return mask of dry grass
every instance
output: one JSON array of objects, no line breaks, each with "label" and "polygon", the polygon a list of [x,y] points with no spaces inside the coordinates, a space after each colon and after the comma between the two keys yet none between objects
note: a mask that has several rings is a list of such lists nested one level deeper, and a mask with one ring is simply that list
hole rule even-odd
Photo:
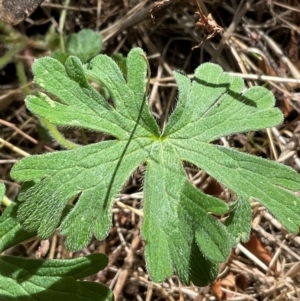
[{"label": "dry grass", "polygon": [[[121,51],[125,56],[132,47],[141,46],[149,57],[152,74],[151,81],[150,106],[162,127],[174,106],[177,92],[171,70],[181,69],[191,76],[196,66],[206,61],[218,62],[225,70],[244,77],[247,85],[267,85],[274,93],[278,104],[285,116],[284,124],[276,128],[223,138],[220,142],[234,147],[241,148],[250,153],[281,162],[300,171],[299,151],[300,69],[299,55],[300,21],[300,6],[298,0],[271,1],[237,1],[170,0],[168,4],[155,11],[155,24],[149,14],[155,2],[146,0],[101,1],[94,0],[72,1],[67,8],[65,21],[61,16],[64,10],[61,1],[49,0],[28,20],[13,29],[28,37],[27,46],[12,57],[11,62],[0,71],[0,180],[6,184],[8,197],[14,198],[20,185],[10,179],[9,174],[12,164],[24,156],[59,149],[58,145],[44,137],[37,120],[30,115],[23,103],[25,92],[35,93],[30,69],[33,59],[48,54],[50,50],[44,47],[45,34],[51,25],[67,34],[86,27],[98,30],[104,35],[104,53],[111,54]],[[221,266],[218,280],[211,286],[200,288],[182,285],[176,276],[160,284],[152,283],[148,276],[143,257],[143,244],[139,232],[141,220],[140,211],[142,197],[141,182],[143,171],[140,167],[124,188],[113,209],[113,226],[107,239],[102,242],[94,240],[82,252],[71,253],[63,247],[64,238],[55,233],[49,241],[38,241],[10,249],[8,253],[30,257],[41,256],[47,258],[69,258],[96,252],[105,252],[109,257],[109,266],[91,279],[106,284],[113,289],[117,300],[300,300],[300,237],[289,234],[259,203],[253,201],[252,245],[238,245],[227,262]],[[199,49],[190,50],[202,41],[203,33],[194,29],[198,18],[196,1],[206,14],[211,13],[218,24],[224,28],[224,33],[204,42]],[[204,173],[189,166],[187,172],[196,185],[209,192],[228,199],[228,194]],[[102,135],[87,132],[85,138],[79,130],[67,130],[66,135],[74,141],[81,143],[91,143],[102,139]],[[7,52],[5,43],[0,48],[0,56]],[[0,32],[13,30],[1,24]],[[25,67],[17,69],[18,64]]]}]

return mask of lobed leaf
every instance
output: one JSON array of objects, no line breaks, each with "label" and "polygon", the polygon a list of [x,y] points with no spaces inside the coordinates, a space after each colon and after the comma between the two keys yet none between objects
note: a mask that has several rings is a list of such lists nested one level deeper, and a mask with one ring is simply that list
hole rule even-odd
[{"label": "lobed leaf", "polygon": [[93,254],[88,256],[69,260],[42,260],[28,259],[9,256],[0,256],[0,299],[4,301],[13,301],[17,300],[32,301],[38,300],[45,301],[55,300],[60,301],[68,300],[81,301],[90,301],[99,300],[104,301],[113,300],[113,293],[107,288],[99,284],[85,281],[75,281],[95,273],[106,266],[107,262],[106,256],[102,254]]},{"label": "lobed leaf", "polygon": [[[29,232],[24,229],[16,219],[17,213],[17,208],[16,204],[12,203],[5,209],[5,211],[0,217],[0,253],[13,246],[37,235],[33,232]],[[2,183],[0,183],[0,201],[5,197],[5,185]]]},{"label": "lobed leaf", "polygon": [[[142,161],[147,151],[148,144],[147,140],[139,139],[139,143],[132,141],[119,167],[118,163],[126,143],[122,141],[107,141],[68,151],[52,153],[42,156],[33,156],[21,161],[12,172],[13,176],[23,181],[36,180],[34,185],[22,189],[18,196],[20,207],[18,213],[19,219],[28,230],[38,230],[38,237],[45,238],[50,236],[58,225],[61,219],[63,211],[70,199],[77,198],[77,204],[63,221],[60,228],[62,234],[67,235],[66,245],[74,251],[84,247],[90,240],[93,234],[99,239],[104,239],[109,231],[111,223],[111,209],[113,198],[121,189],[128,177]],[[114,171],[118,166],[118,171],[110,187]],[[141,152],[141,147],[145,149]]]},{"label": "lobed leaf", "polygon": [[[179,88],[178,102],[162,134],[150,112],[146,97],[146,75],[147,65],[143,51],[137,47],[130,52],[126,61],[126,79],[116,63],[105,55],[98,55],[83,67],[78,59],[70,56],[63,65],[53,59],[46,58],[38,60],[34,66],[35,82],[49,93],[27,98],[27,107],[34,113],[59,126],[75,126],[103,132],[117,138],[70,150],[23,159],[14,166],[11,174],[15,179],[26,182],[18,197],[19,207],[18,218],[27,229],[38,232],[39,237],[47,238],[58,225],[61,233],[67,236],[67,246],[74,250],[85,246],[93,235],[102,240],[107,235],[111,221],[111,209],[114,197],[120,190],[132,172],[142,163],[146,163],[143,206],[144,216],[141,232],[146,243],[145,254],[148,271],[154,281],[161,281],[172,276],[174,269],[185,284],[191,281],[198,285],[206,285],[216,277],[219,263],[226,260],[231,246],[237,243],[239,238],[247,241],[251,218],[249,200],[253,197],[269,209],[290,231],[297,232],[300,222],[300,212],[299,199],[292,192],[300,189],[300,179],[295,171],[282,165],[209,143],[223,136],[244,131],[255,130],[276,125],[282,121],[282,114],[274,105],[274,98],[270,92],[260,86],[244,90],[243,80],[224,73],[220,67],[210,63],[202,65],[196,69],[193,82],[180,72],[173,73]],[[183,165],[184,161],[192,163],[205,171],[236,194],[236,202],[229,206],[214,197],[207,196],[189,184]],[[109,104],[90,84],[87,77],[96,81],[108,91],[113,103]],[[210,214],[223,214],[230,210],[229,217],[224,225]],[[69,201],[75,199],[76,203],[71,211],[64,217],[64,210]]]},{"label": "lobed leaf", "polygon": [[209,260],[209,261],[218,263],[226,261],[231,248],[231,238],[224,225],[208,213],[221,214],[228,212],[228,207],[225,202],[212,196],[206,195],[194,187],[187,181],[186,181],[182,188],[181,195],[180,194],[179,218],[183,220],[185,224],[190,224],[193,230],[196,242],[203,256]]},{"label": "lobed leaf", "polygon": [[[62,301],[68,298],[76,301],[109,300],[113,300],[112,292],[107,288],[97,283],[85,282],[79,282],[75,280],[92,275],[107,265],[107,257],[102,254],[94,254],[89,256],[70,260],[36,260],[32,259],[0,255],[0,300],[5,301],[25,300],[32,301],[39,300],[43,301],[52,300]],[[23,241],[36,236],[36,233],[26,231],[16,220],[17,205],[13,203],[5,209],[0,218],[0,253],[13,246]],[[4,197],[4,185],[0,182],[0,197]]]},{"label": "lobed leaf", "polygon": [[[25,230],[17,220],[17,208],[16,204],[12,203],[11,205],[7,207],[3,213],[0,218],[0,253],[13,246],[28,239],[36,236],[36,232],[30,232]],[[0,187],[1,190],[1,184]],[[1,197],[1,191],[0,194]]]},{"label": "lobed leaf", "polygon": [[126,128],[127,121],[124,124],[124,118],[111,106],[107,102],[88,82],[86,78],[80,62],[76,57],[69,57],[64,65],[55,59],[48,57],[39,59],[33,66],[34,79],[37,84],[56,97],[60,101],[55,101],[43,93],[38,96],[30,96],[26,98],[26,104],[29,109],[37,115],[45,118],[52,123],[61,126],[80,127],[97,131],[101,131],[113,136],[120,137],[128,135],[133,126],[131,123],[127,133]]},{"label": "lobed leaf", "polygon": [[276,125],[282,122],[283,117],[280,111],[274,108],[275,100],[271,92],[262,87],[253,87],[241,94],[244,84],[242,79],[224,74],[219,66],[208,63],[202,65],[196,70],[194,80],[191,86],[190,81],[183,75],[175,72],[174,75],[177,81],[179,89],[179,101],[177,106],[170,118],[170,120],[165,130],[164,135],[172,139],[192,139],[201,142],[210,142],[224,136],[240,132],[260,129]]},{"label": "lobed leaf", "polygon": [[221,183],[233,191],[239,196],[248,200],[252,197],[264,205],[290,232],[297,233],[299,228],[300,206],[300,200],[292,191],[300,190],[300,185],[299,176],[295,171],[290,168],[271,161],[239,152],[232,149],[205,143],[196,143],[192,141],[188,144],[180,140],[172,140],[177,149],[178,153],[183,159],[192,163],[202,168],[213,177]]}]

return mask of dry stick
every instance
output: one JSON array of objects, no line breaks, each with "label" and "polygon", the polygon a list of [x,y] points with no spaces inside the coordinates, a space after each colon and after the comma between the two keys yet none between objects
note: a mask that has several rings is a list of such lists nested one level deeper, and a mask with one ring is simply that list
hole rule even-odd
[{"label": "dry stick", "polygon": [[244,254],[245,255],[251,260],[255,263],[266,272],[267,270],[268,272],[268,267],[252,253],[245,248],[244,246],[239,243],[237,246],[240,251],[242,251]]},{"label": "dry stick", "polygon": [[159,292],[162,296],[163,300],[174,301],[176,300],[172,297],[172,292],[167,291],[166,288],[164,288],[162,284],[157,284],[159,283],[152,282],[144,277],[142,276],[138,276],[137,279],[143,283],[148,286],[151,284],[153,288],[155,288],[157,292]]},{"label": "dry stick", "polygon": [[0,147],[1,149],[1,144],[8,148],[24,157],[27,157],[32,156],[30,154],[17,147],[1,138],[0,139]]},{"label": "dry stick", "polygon": [[[263,81],[272,82],[287,83],[300,84],[300,79],[290,78],[285,78],[277,76],[262,75],[256,74],[245,74],[234,72],[227,72],[228,74],[233,76],[237,76],[246,80],[247,79],[252,80]],[[164,83],[175,86],[175,80],[173,76],[165,76],[167,77],[163,77],[158,80],[155,78],[151,78],[150,83],[152,84],[156,82],[157,81],[159,81],[159,83]],[[194,77],[194,74],[188,74],[187,76],[191,79],[195,78]]]},{"label": "dry stick", "polygon": [[50,251],[49,252],[48,259],[52,259],[55,258],[55,253],[57,245],[58,239],[57,233],[54,233],[54,234],[51,239]]},{"label": "dry stick", "polygon": [[114,202],[120,207],[125,209],[129,209],[132,212],[138,215],[138,216],[143,217],[143,212],[141,210],[134,208],[119,201]]},{"label": "dry stick", "polygon": [[119,273],[118,279],[114,289],[114,294],[116,300],[120,294],[121,293],[126,281],[134,261],[134,255],[139,246],[140,240],[139,231],[138,227],[135,231],[131,246],[131,248],[129,249],[123,265],[120,272]]},{"label": "dry stick", "polygon": [[67,9],[66,7],[70,4],[70,0],[66,0],[64,3],[64,8],[61,13],[59,21],[59,26],[58,30],[60,39],[60,43],[61,51],[64,52],[65,52],[65,44],[63,34],[63,30],[66,18],[67,13]]},{"label": "dry stick", "polygon": [[98,0],[97,3],[97,14],[96,27],[96,31],[100,31],[99,30],[101,24],[100,19],[100,17],[102,6],[102,0]]},{"label": "dry stick", "polygon": [[270,147],[275,160],[276,161],[278,161],[278,155],[275,145],[273,138],[272,133],[270,128],[267,128],[267,133],[270,144]]},{"label": "dry stick", "polygon": [[[3,110],[15,101],[22,101],[24,100],[23,87],[24,89],[23,85],[21,88],[5,91],[7,92],[0,96],[0,111]],[[30,84],[31,83],[27,84],[30,85]]]},{"label": "dry stick", "polygon": [[[121,31],[126,30],[126,29],[135,25],[149,17],[152,10],[154,6],[153,4],[148,5],[145,7],[147,0],[144,1],[139,3],[128,12],[123,18],[118,21],[114,23],[109,27],[101,31],[100,32],[103,37],[104,42],[108,40],[117,34]],[[162,5],[155,8],[155,12],[160,10],[164,8],[165,6],[166,5]],[[178,2],[178,0],[173,0],[172,3]]]},{"label": "dry stick", "polygon": [[159,1],[155,2],[151,10],[150,9],[150,14],[152,19],[155,20],[155,16],[154,15],[158,10],[167,8],[168,7],[176,3],[182,1],[180,0],[161,0],[163,1]]},{"label": "dry stick", "polygon": [[[78,7],[68,5],[64,5],[52,3],[45,2],[41,4],[41,7],[51,8],[64,9],[69,10],[67,11],[72,11],[89,12],[96,11],[97,9],[97,7],[84,7],[80,6]],[[102,1],[100,0],[99,0],[100,2]]]},{"label": "dry stick", "polygon": [[284,245],[285,245],[285,240],[284,240],[279,247],[273,256],[268,266],[269,270],[267,273],[267,275],[270,275],[273,267],[274,265],[274,270],[275,276],[279,274],[280,270],[279,269],[279,264],[276,264],[279,256],[280,255]]},{"label": "dry stick", "polygon": [[253,227],[254,230],[258,232],[269,241],[279,246],[281,245],[281,248],[291,255],[292,256],[298,261],[300,262],[300,256],[292,250],[286,245],[282,245],[282,243],[273,235],[264,230],[260,225],[256,225],[258,226]]},{"label": "dry stick", "polygon": [[284,275],[283,277],[285,278],[287,277],[294,278],[298,276],[300,272],[300,261],[299,261],[293,265]]},{"label": "dry stick", "polygon": [[[0,124],[2,124],[8,127],[9,127],[30,141],[35,144],[38,144],[38,141],[30,136],[20,129],[14,124],[6,121],[2,119],[0,119]],[[44,146],[45,149],[52,152],[53,150],[53,149],[47,146]]]},{"label": "dry stick", "polygon": [[[248,70],[251,69],[256,72],[259,77],[262,77],[262,71],[254,65],[251,60],[247,57],[247,53],[256,54],[271,68],[274,69],[278,69],[275,63],[272,63],[273,60],[268,53],[264,45],[261,45],[261,48],[266,50],[264,51],[253,47],[249,47],[236,37],[231,36],[229,46],[231,51],[238,63],[240,68],[244,74],[248,73]],[[296,102],[297,98],[296,94],[289,91],[289,87],[299,85],[300,81],[299,82],[300,75],[298,78],[293,78],[292,82],[284,80],[284,77],[278,77],[278,79],[283,79],[279,81],[279,85],[275,84],[275,82],[270,78],[267,80],[269,85],[283,93],[284,97],[293,98]],[[295,105],[290,101],[291,106],[297,111],[299,111]],[[251,35],[251,32],[245,27],[246,31]],[[277,53],[278,51],[274,49],[274,53]],[[290,85],[284,85],[284,83],[288,83]],[[248,81],[248,85],[252,84]],[[275,46],[273,42],[272,47]],[[247,64],[248,68],[245,67]]]},{"label": "dry stick", "polygon": [[219,44],[215,51],[214,55],[212,57],[211,62],[216,62],[218,57],[220,56],[222,51],[225,46],[226,42],[231,34],[233,33],[237,26],[240,21],[249,8],[250,4],[254,1],[247,1],[246,4],[243,5],[243,1],[241,1],[238,10],[237,8],[237,12],[234,16],[233,20],[231,24],[228,28],[223,35],[222,39]]},{"label": "dry stick", "polygon": [[200,47],[205,41],[211,39],[218,33],[224,34],[224,29],[216,23],[211,14],[207,15],[207,11],[205,6],[203,2],[199,0],[194,0],[197,6],[199,13],[200,17],[198,21],[196,23],[196,28],[202,28],[204,29],[209,33],[204,35],[204,37],[200,43],[192,48],[192,50]]},{"label": "dry stick", "polygon": [[105,42],[120,32],[128,28],[129,27],[133,26],[142,21],[149,16],[150,11],[153,6],[153,4],[151,4],[143,8],[145,5],[147,1],[143,1],[137,5],[126,14],[121,20],[114,23],[109,27],[101,31],[100,32],[100,33],[103,37],[103,42]]},{"label": "dry stick", "polygon": [[279,230],[283,232],[284,234],[288,235],[289,239],[291,239],[298,244],[300,244],[300,237],[289,233],[281,224],[281,223],[274,218],[270,213],[266,212],[263,213],[264,218],[265,218],[275,227]]},{"label": "dry stick", "polygon": [[32,241],[33,239],[33,242],[30,247],[26,250],[27,255],[30,255],[35,248],[38,244],[40,241],[41,240],[35,237],[33,238],[32,238],[28,240],[21,242],[24,244]]},{"label": "dry stick", "polygon": [[261,38],[272,50],[286,67],[287,67],[289,71],[296,79],[300,79],[300,73],[298,70],[298,69],[292,62],[284,53],[280,47],[278,46],[276,42],[263,32],[259,30],[257,31]]},{"label": "dry stick", "polygon": [[151,282],[147,287],[147,290],[146,297],[145,301],[150,301],[152,297],[153,291],[153,286]]}]

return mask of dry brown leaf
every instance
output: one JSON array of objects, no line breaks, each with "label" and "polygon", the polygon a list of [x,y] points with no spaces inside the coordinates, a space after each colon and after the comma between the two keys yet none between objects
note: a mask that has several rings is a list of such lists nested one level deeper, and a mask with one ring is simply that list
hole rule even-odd
[{"label": "dry brown leaf", "polygon": [[245,291],[248,286],[248,280],[245,274],[237,274],[235,278],[235,282],[237,286],[240,290]]},{"label": "dry brown leaf", "polygon": [[220,301],[226,300],[225,297],[226,299],[226,294],[222,291],[221,284],[222,279],[218,279],[216,280],[211,284],[211,288],[213,292],[218,299]]},{"label": "dry brown leaf", "polygon": [[229,273],[225,278],[223,278],[221,282],[222,286],[227,287],[225,288],[235,289],[236,287],[235,279],[235,275],[233,273]]},{"label": "dry brown leaf", "polygon": [[252,253],[266,265],[269,266],[273,256],[270,251],[266,249],[263,245],[260,240],[252,230],[250,237],[250,239],[248,242],[243,244],[248,250]]},{"label": "dry brown leaf", "polygon": [[213,178],[204,190],[203,192],[210,195],[215,196],[219,196],[222,192],[223,191],[221,185],[215,180]]}]

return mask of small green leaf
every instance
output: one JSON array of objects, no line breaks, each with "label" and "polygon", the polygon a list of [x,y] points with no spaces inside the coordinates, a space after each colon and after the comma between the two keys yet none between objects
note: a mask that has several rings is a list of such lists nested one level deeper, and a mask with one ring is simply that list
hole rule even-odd
[{"label": "small green leaf", "polygon": [[71,54],[72,55],[79,57],[80,59],[83,63],[87,62],[88,60],[97,55],[101,51],[102,45],[102,36],[98,33],[90,29],[83,29],[77,33],[72,34],[68,36],[66,47],[67,48],[67,52]]},{"label": "small green leaf", "polygon": [[[67,151],[62,151],[23,159],[14,166],[11,175],[17,180],[32,183],[23,186],[18,197],[19,207],[18,218],[27,229],[38,232],[39,236],[45,238],[50,236],[57,226],[66,238],[66,245],[73,250],[83,248],[94,234],[99,239],[105,238],[111,226],[111,210],[114,198],[120,191],[130,175],[140,164],[146,163],[143,206],[144,216],[141,232],[146,243],[145,256],[148,270],[152,279],[157,282],[162,281],[175,271],[185,284],[191,281],[202,286],[212,281],[218,270],[218,263],[226,260],[231,246],[237,243],[237,237],[247,240],[250,227],[249,199],[254,198],[260,202],[292,232],[297,232],[300,224],[300,199],[292,193],[300,189],[300,177],[296,172],[285,166],[210,143],[221,137],[240,132],[260,129],[277,125],[283,120],[282,114],[274,105],[274,98],[270,91],[256,86],[245,91],[242,79],[225,74],[219,66],[209,63],[201,65],[196,71],[192,81],[181,72],[173,72],[179,88],[178,102],[165,128],[161,131],[150,111],[146,96],[146,80],[147,65],[143,51],[136,47],[128,55],[126,62],[126,78],[115,61],[105,55],[98,55],[83,67],[79,59],[71,56],[62,64],[52,58],[43,58],[36,61],[33,68],[35,82],[46,90],[49,95],[43,94],[27,97],[26,105],[34,113],[59,126],[86,128],[113,136],[115,140],[105,141]],[[197,190],[188,183],[183,164],[184,160],[201,168],[234,193],[237,200],[231,211],[225,226],[210,214],[222,214],[230,209],[226,204]],[[113,104],[108,103],[89,83],[86,77],[96,81],[109,92]],[[68,202],[75,197],[77,202],[65,217],[63,213]]]},{"label": "small green leaf", "polygon": [[[28,239],[36,236],[36,232],[30,232],[25,230],[16,219],[17,213],[17,208],[16,204],[12,203],[11,205],[6,208],[4,212],[0,218],[0,253],[13,246]],[[0,188],[1,189],[2,184]],[[1,196],[1,191],[0,194]]]},{"label": "small green leaf", "polygon": [[70,300],[79,301],[106,301],[113,300],[113,294],[109,289],[100,284],[84,281],[75,281],[94,274],[105,267],[107,263],[107,257],[102,254],[93,254],[88,256],[69,260],[38,260],[7,256],[0,256],[0,299],[3,301],[13,301],[17,300],[32,301],[40,300],[45,301],[55,300],[60,301]]},{"label": "small green leaf", "polygon": [[51,56],[53,58],[56,60],[58,60],[61,64],[65,64],[65,62],[70,55],[70,54],[60,51],[56,50],[58,51],[54,51]]},{"label": "small green leaf", "polygon": [[[11,203],[4,211],[4,212],[0,217],[0,253],[11,247],[32,237],[36,236],[36,233],[27,231],[23,228],[17,220],[17,207],[15,203]],[[0,201],[5,197],[5,185],[2,183],[0,183]]]}]

